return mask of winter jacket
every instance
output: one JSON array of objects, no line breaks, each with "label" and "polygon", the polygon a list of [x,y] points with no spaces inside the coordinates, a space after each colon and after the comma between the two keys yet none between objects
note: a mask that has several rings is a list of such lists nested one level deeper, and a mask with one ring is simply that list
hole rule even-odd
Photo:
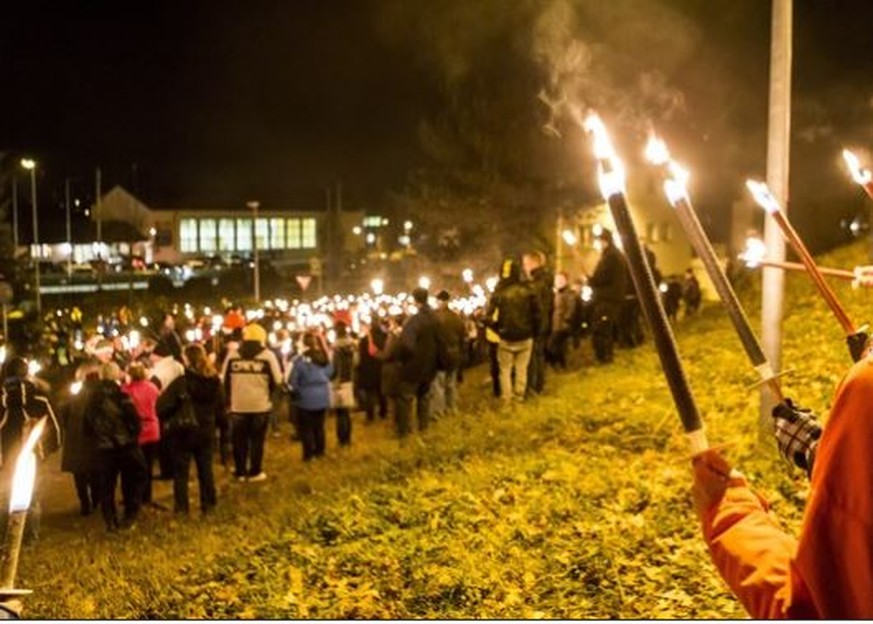
[{"label": "winter jacket", "polygon": [[626,260],[621,252],[612,245],[608,245],[604,249],[593,275],[589,278],[588,283],[594,291],[594,303],[620,303],[624,301],[628,282]]},{"label": "winter jacket", "polygon": [[376,326],[358,342],[359,360],[358,387],[368,391],[380,391],[381,387],[382,365],[381,357],[386,344],[387,335],[380,327]]},{"label": "winter jacket", "polygon": [[873,430],[873,359],[867,357],[854,365],[837,390],[829,418],[819,445],[811,479],[809,495],[798,540],[785,533],[762,499],[754,493],[742,479],[733,480],[724,497],[703,514],[702,529],[715,565],[752,618],[837,619],[873,619]]},{"label": "winter jacket", "polygon": [[437,309],[434,313],[437,322],[439,340],[438,345],[440,353],[439,370],[454,371],[461,367],[466,339],[466,330],[464,322],[456,312],[445,307]]},{"label": "winter jacket", "polygon": [[542,327],[541,320],[541,310],[537,296],[529,287],[527,283],[517,282],[508,282],[502,287],[497,289],[493,295],[485,318],[496,318],[494,327],[501,340],[509,342],[516,342],[530,339],[537,335],[538,328]]},{"label": "winter jacket", "polygon": [[93,394],[102,392],[100,380],[85,380],[79,393],[71,398],[63,407],[60,413],[60,421],[63,434],[63,441],[61,457],[61,471],[75,473],[84,473],[96,471],[98,467],[95,442],[92,436],[86,433],[86,416],[93,399]]},{"label": "winter jacket", "polygon": [[355,362],[357,355],[354,341],[351,337],[338,338],[334,345],[333,354],[334,381],[338,383],[351,382],[353,377]]},{"label": "winter jacket", "polygon": [[566,286],[555,293],[554,298],[555,305],[552,320],[552,329],[553,333],[568,333],[572,332],[574,319],[576,312],[576,302],[578,298],[570,288]]},{"label": "winter jacket", "polygon": [[177,378],[184,374],[184,366],[177,361],[171,356],[166,356],[156,362],[152,368],[152,382],[161,392],[165,389]]},{"label": "winter jacket", "polygon": [[333,365],[329,363],[322,365],[316,363],[305,353],[294,359],[288,382],[292,395],[292,400],[295,407],[309,411],[324,410],[330,408],[330,381],[334,371]]},{"label": "winter jacket", "polygon": [[178,431],[173,434],[178,444],[180,440],[196,446],[211,443],[214,438],[217,424],[224,421],[225,398],[220,379],[216,376],[210,377],[204,376],[190,369],[186,369],[184,376],[179,378],[159,397],[157,407],[162,422],[166,423],[181,406],[181,401],[190,400],[198,423],[197,431]]},{"label": "winter jacket", "polygon": [[61,447],[61,429],[49,400],[39,392],[33,382],[26,378],[10,377],[4,381],[0,398],[0,406],[2,406],[2,420],[0,420],[0,462],[4,463],[14,455],[18,446],[22,441],[22,437],[26,424],[48,415],[48,422],[40,441],[40,452],[47,454]]},{"label": "winter jacket", "polygon": [[122,389],[131,399],[140,418],[141,426],[138,442],[141,445],[157,442],[160,438],[160,428],[156,408],[159,392],[157,388],[152,382],[145,380],[138,380],[122,385]]},{"label": "winter jacket", "polygon": [[540,311],[539,324],[534,337],[543,337],[548,336],[552,329],[551,325],[552,321],[554,304],[554,294],[553,289],[554,277],[546,267],[539,267],[531,272],[529,286],[531,290],[537,298],[538,306]]},{"label": "winter jacket", "polygon": [[137,446],[140,427],[140,420],[135,407],[129,396],[123,392],[117,383],[103,380],[88,396],[85,415],[84,432],[90,439],[97,453],[133,448]]},{"label": "winter jacket", "polygon": [[221,376],[223,380],[231,413],[266,413],[272,410],[272,391],[282,383],[282,377],[278,362],[274,354],[256,341],[244,341],[238,350],[230,353],[225,361]]},{"label": "winter jacket", "polygon": [[430,383],[436,376],[438,355],[437,346],[437,323],[433,312],[429,306],[425,305],[419,309],[418,313],[408,318],[404,324],[397,342],[392,358],[400,363],[399,372],[399,381],[411,384]]}]

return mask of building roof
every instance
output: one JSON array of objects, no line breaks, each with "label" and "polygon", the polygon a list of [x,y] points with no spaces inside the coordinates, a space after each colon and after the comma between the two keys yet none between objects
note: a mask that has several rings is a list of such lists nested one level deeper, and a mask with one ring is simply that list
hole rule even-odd
[{"label": "building roof", "polygon": [[[129,243],[149,240],[149,236],[139,231],[129,223],[112,220],[102,222],[101,242],[110,243]],[[38,224],[39,242],[43,244],[55,244],[67,242],[66,221],[62,219],[44,220]],[[97,234],[97,223],[88,219],[79,217],[71,220],[71,236],[73,244],[89,244],[98,241]],[[32,227],[29,219],[19,223],[19,244],[28,245],[33,243]]]}]

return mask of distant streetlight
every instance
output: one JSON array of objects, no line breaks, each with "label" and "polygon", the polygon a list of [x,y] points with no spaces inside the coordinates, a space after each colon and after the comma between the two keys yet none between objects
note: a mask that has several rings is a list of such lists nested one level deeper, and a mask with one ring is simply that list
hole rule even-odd
[{"label": "distant streetlight", "polygon": [[462,271],[462,278],[464,282],[468,284],[472,283],[474,277],[472,269],[467,268]]},{"label": "distant streetlight", "polygon": [[256,303],[260,303],[260,285],[259,262],[259,252],[257,236],[257,228],[259,201],[247,201],[247,207],[253,211],[252,243],[253,247],[254,271],[253,275],[254,289],[254,297]]},{"label": "distant streetlight", "polygon": [[431,279],[425,276],[421,276],[419,279],[418,283],[419,287],[428,290],[431,285]]},{"label": "distant streetlight", "polygon": [[376,278],[372,280],[370,285],[373,292],[376,296],[383,294],[384,290],[384,283],[382,279]]},{"label": "distant streetlight", "polygon": [[404,230],[408,232],[409,231],[413,228],[413,224],[412,222],[408,220],[404,222]]},{"label": "distant streetlight", "polygon": [[30,172],[31,184],[32,217],[33,223],[33,244],[36,251],[36,258],[34,258],[35,288],[37,314],[41,316],[40,269],[39,264],[40,254],[38,230],[37,201],[37,195],[35,175],[36,169],[36,164],[35,160],[28,158],[23,158],[20,163],[22,167]]},{"label": "distant streetlight", "polygon": [[569,229],[565,229],[562,234],[563,240],[570,246],[574,246],[577,242],[577,238],[575,234]]},{"label": "distant streetlight", "polygon": [[353,230],[353,234],[357,236],[361,235],[362,231],[362,228],[359,226],[354,226],[352,232]]}]

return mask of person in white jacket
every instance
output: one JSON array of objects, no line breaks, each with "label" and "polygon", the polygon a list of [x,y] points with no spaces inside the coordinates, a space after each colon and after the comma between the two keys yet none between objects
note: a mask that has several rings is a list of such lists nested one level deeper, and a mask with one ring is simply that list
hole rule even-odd
[{"label": "person in white jacket", "polygon": [[266,348],[266,332],[259,324],[253,323],[243,328],[243,341],[238,350],[228,353],[222,371],[222,377],[228,399],[231,428],[231,435],[236,477],[238,481],[261,481],[267,478],[262,467],[265,440],[270,414],[273,408],[272,401],[273,391],[282,381],[281,369],[274,353]]}]

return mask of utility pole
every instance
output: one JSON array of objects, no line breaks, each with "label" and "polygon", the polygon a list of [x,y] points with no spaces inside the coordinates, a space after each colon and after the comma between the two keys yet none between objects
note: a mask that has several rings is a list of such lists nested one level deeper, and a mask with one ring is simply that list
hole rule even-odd
[{"label": "utility pole", "polygon": [[559,205],[556,223],[556,235],[555,258],[555,272],[557,273],[562,271],[563,267],[563,263],[562,259],[563,253],[563,207]]},{"label": "utility pole", "polygon": [[259,201],[247,201],[247,207],[253,210],[252,229],[252,239],[254,267],[253,276],[254,292],[254,296],[256,304],[260,304],[260,278],[259,255],[259,250],[257,238],[257,228]]},{"label": "utility pole", "polygon": [[70,194],[70,177],[65,177],[65,207],[66,229],[66,238],[68,246],[67,270],[68,280],[72,274],[72,263],[73,251],[71,231],[71,217]]},{"label": "utility pole", "polygon": [[13,228],[13,236],[14,248],[13,257],[17,257],[17,249],[19,245],[18,207],[17,176],[13,170],[12,177],[12,206]]},{"label": "utility pole", "polygon": [[104,268],[104,264],[102,256],[103,245],[102,228],[102,173],[100,167],[97,167],[95,174],[95,205],[94,209],[96,213],[96,224],[98,257],[97,270],[98,290],[102,290],[102,284]]},{"label": "utility pole", "polygon": [[[767,185],[787,214],[789,206],[789,186],[791,89],[793,0],[772,0],[771,44],[767,161]],[[762,268],[762,347],[776,374],[781,370],[781,346],[784,288],[784,271],[774,268]],[[768,258],[778,262],[785,260],[785,242],[779,227],[773,219],[765,219],[764,236]],[[760,436],[770,441],[772,428],[772,399],[768,389],[762,386],[760,405]]]}]

